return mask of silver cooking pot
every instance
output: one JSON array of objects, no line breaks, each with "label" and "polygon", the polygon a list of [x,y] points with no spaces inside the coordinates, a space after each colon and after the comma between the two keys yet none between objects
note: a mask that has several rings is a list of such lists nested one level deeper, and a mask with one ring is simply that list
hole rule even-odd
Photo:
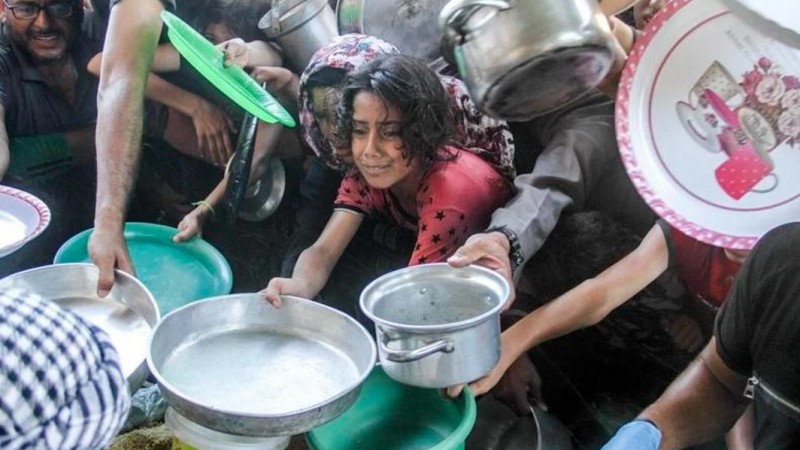
[{"label": "silver cooking pot", "polygon": [[273,0],[271,9],[259,20],[258,27],[263,30],[268,38],[275,40],[280,44],[288,60],[288,64],[296,73],[302,73],[316,51],[338,35],[337,21],[334,11],[326,0]]},{"label": "silver cooking pot", "polygon": [[526,120],[560,107],[582,96],[600,83],[611,68],[613,61],[614,39],[606,19],[595,0],[452,0],[443,7],[439,17],[439,25],[444,37],[445,55],[453,59],[473,98],[482,109],[493,116],[508,120]]},{"label": "silver cooking pot", "polygon": [[420,387],[441,388],[473,381],[488,373],[498,362],[500,354],[500,332],[499,313],[509,298],[510,284],[496,272],[476,266],[457,269],[443,263],[409,267],[394,271],[375,280],[362,291],[360,302],[361,309],[375,324],[379,359],[386,373],[399,382]]}]

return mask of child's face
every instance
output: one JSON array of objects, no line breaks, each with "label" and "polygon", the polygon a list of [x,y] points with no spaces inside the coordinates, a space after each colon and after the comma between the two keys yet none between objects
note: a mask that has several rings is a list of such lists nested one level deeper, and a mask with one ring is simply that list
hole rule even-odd
[{"label": "child's face", "polygon": [[232,39],[236,37],[229,27],[224,23],[215,23],[208,26],[205,31],[204,36],[210,41],[215,44],[219,44],[227,41]]},{"label": "child's face", "polygon": [[404,156],[404,144],[401,138],[401,130],[403,118],[401,112],[393,106],[387,104],[374,93],[364,91],[357,93],[353,101],[353,118],[351,142],[354,161],[365,180],[373,187],[387,189],[399,183],[411,179],[418,168],[418,164],[411,163]]}]

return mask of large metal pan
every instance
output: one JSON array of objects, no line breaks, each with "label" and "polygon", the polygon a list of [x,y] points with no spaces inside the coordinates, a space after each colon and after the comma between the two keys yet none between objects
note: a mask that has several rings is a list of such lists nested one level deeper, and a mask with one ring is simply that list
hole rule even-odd
[{"label": "large metal pan", "polygon": [[318,303],[285,295],[280,309],[273,308],[257,294],[235,294],[211,298],[182,307],[164,317],[153,333],[147,361],[168,403],[181,415],[202,426],[225,433],[242,436],[275,436],[299,434],[337,417],[355,401],[361,386],[375,364],[376,347],[369,333],[351,317]]},{"label": "large metal pan", "polygon": [[35,294],[73,312],[84,319],[107,333],[119,356],[121,368],[128,382],[130,391],[133,392],[140,387],[147,375],[145,360],[151,331],[161,317],[155,299],[144,285],[132,276],[116,270],[114,286],[106,298],[97,298],[96,291],[99,273],[97,267],[92,264],[77,263],[49,265],[27,270],[13,274],[0,280],[0,290],[19,288]]}]

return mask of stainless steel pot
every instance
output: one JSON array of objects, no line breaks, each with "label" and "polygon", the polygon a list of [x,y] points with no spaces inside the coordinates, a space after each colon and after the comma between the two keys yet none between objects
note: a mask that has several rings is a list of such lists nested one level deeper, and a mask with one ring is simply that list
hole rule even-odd
[{"label": "stainless steel pot", "polygon": [[148,372],[145,362],[150,334],[160,317],[158,306],[150,291],[138,280],[129,274],[115,270],[115,281],[112,289],[106,298],[99,298],[96,293],[99,271],[95,265],[86,263],[72,263],[43,266],[12,274],[0,280],[0,290],[19,288],[37,295],[71,311],[106,332],[118,354],[121,368],[128,382],[130,393],[136,391],[146,379]]},{"label": "stainless steel pot", "polygon": [[437,18],[447,0],[415,0],[393,1],[338,0],[336,10],[339,30],[341,34],[354,33],[371,35],[382,39],[394,45],[404,54],[415,56],[437,67],[440,65],[441,53],[441,34],[438,27]]},{"label": "stainless steel pot", "polygon": [[439,19],[439,25],[444,35],[446,54],[450,53],[473,98],[482,109],[496,117],[509,120],[527,120],[562,106],[578,98],[599,84],[611,68],[615,43],[606,18],[595,0],[452,0],[443,7]]},{"label": "stainless steel pot", "polygon": [[346,410],[357,398],[361,385],[375,365],[376,349],[371,336],[358,322],[343,313],[312,301],[284,295],[281,308],[273,308],[258,294],[235,294],[217,297],[187,305],[168,314],[153,331],[147,362],[167,402],[181,415],[198,425],[230,435],[263,437],[299,434],[334,418]]},{"label": "stainless steel pot", "polygon": [[500,332],[499,313],[509,297],[510,289],[508,282],[500,275],[490,270],[475,266],[457,269],[443,263],[437,263],[404,268],[385,275],[370,283],[361,294],[360,305],[365,314],[374,321],[380,361],[386,373],[399,382],[421,387],[442,388],[472,381],[486,374],[496,365],[500,355]]},{"label": "stainless steel pot", "polygon": [[290,67],[297,73],[302,73],[314,53],[338,34],[336,17],[333,10],[326,0],[272,0],[272,8],[259,20],[258,27],[263,30],[268,38],[276,40],[282,46]]}]

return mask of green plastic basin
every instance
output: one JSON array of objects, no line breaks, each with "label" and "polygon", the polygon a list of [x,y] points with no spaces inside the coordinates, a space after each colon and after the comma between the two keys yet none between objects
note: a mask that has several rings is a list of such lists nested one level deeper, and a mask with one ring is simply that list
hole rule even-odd
[{"label": "green plastic basin", "polygon": [[307,433],[306,438],[310,447],[315,450],[440,450],[463,449],[466,438],[474,426],[476,415],[476,405],[474,397],[469,389],[465,389],[461,396],[454,400],[442,396],[439,390],[408,386],[395,381],[387,376],[380,366],[376,366],[365,382],[356,402],[338,418]]},{"label": "green plastic basin", "polygon": [[[179,231],[175,228],[149,223],[130,222],[125,225],[124,234],[137,276],[153,295],[158,305],[162,317],[175,309],[197,300],[231,293],[233,279],[232,272],[228,262],[219,251],[206,241],[196,238],[184,243],[174,243],[171,238]],[[65,263],[91,262],[87,248],[92,229],[88,229],[72,237],[63,244],[55,255],[54,264]]]}]

